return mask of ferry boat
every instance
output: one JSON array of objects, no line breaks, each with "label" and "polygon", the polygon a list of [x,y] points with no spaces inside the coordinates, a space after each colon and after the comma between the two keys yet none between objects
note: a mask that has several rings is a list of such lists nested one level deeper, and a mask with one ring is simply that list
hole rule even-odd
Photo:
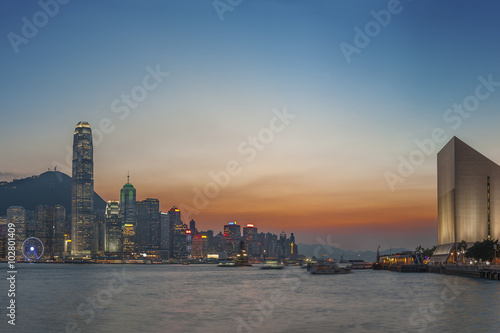
[{"label": "ferry boat", "polygon": [[312,274],[342,274],[351,273],[351,270],[349,266],[344,267],[340,267],[339,265],[334,262],[319,262],[315,264],[312,264],[309,270]]},{"label": "ferry boat", "polygon": [[366,262],[363,260],[349,260],[350,268],[353,269],[372,269],[372,263]]},{"label": "ferry boat", "polygon": [[263,269],[283,269],[284,267],[285,266],[277,261],[268,261],[260,268]]},{"label": "ferry boat", "polygon": [[235,259],[231,262],[220,262],[217,267],[249,267],[253,265],[249,263],[248,255],[247,257],[246,251],[244,248],[244,243],[242,240],[240,243],[240,248],[237,254]]}]

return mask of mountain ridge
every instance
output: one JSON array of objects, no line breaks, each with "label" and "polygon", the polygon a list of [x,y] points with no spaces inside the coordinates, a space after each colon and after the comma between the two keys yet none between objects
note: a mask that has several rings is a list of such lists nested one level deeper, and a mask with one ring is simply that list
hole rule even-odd
[{"label": "mountain ridge", "polygon": [[[11,182],[0,182],[0,216],[5,214],[9,206],[21,206],[27,210],[34,211],[37,205],[48,205],[52,206],[59,204],[64,206],[67,214],[71,213],[71,195],[72,178],[64,173],[57,171],[48,171],[41,174],[21,179],[15,179]],[[106,206],[106,202],[94,191],[94,208],[104,210]]]},{"label": "mountain ridge", "polygon": [[[346,250],[339,248],[326,244],[310,244],[298,243],[298,253],[305,256],[310,258],[314,256],[317,258],[328,258],[340,260],[342,256],[344,260],[349,260],[360,259],[364,260],[368,262],[376,262],[376,251],[364,251]],[[412,251],[405,248],[393,248],[380,251],[380,255],[384,255],[403,252],[406,251]]]}]

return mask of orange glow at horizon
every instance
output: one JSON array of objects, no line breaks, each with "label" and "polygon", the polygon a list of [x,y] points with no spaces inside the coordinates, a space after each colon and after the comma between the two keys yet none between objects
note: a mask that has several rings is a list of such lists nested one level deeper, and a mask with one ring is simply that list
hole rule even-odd
[{"label": "orange glow at horizon", "polygon": [[[281,180],[276,184],[260,182],[237,184],[221,189],[217,197],[208,200],[206,207],[196,206],[193,202],[195,185],[165,187],[161,184],[148,183],[142,187],[140,178],[131,182],[137,190],[137,200],[143,200],[147,197],[159,198],[161,211],[168,211],[174,206],[181,210],[181,219],[186,223],[191,219],[196,220],[199,231],[211,229],[218,234],[229,221],[235,221],[240,225],[252,224],[261,232],[272,232],[277,233],[283,230],[289,235],[293,231],[296,235],[326,232],[340,234],[366,232],[383,233],[402,232],[413,233],[422,228],[428,231],[431,238],[436,237],[437,206],[434,187],[426,187],[392,192],[384,188],[366,187],[364,191],[355,192],[347,188],[328,191],[320,184],[311,184],[307,187],[293,180],[284,187]],[[96,191],[107,201],[118,197],[119,190],[123,184],[114,184],[96,181]],[[202,188],[202,184],[197,187]]]}]

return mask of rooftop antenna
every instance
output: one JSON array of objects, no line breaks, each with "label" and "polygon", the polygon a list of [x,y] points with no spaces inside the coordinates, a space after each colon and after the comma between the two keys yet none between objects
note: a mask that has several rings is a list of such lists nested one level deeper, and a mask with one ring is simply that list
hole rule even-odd
[{"label": "rooftop antenna", "polygon": [[128,170],[127,179],[127,183],[129,183],[129,172]]}]

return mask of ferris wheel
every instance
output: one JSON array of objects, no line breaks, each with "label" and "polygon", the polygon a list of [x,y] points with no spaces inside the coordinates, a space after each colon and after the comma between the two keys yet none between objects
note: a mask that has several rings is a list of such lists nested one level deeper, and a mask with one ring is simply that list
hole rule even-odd
[{"label": "ferris wheel", "polygon": [[42,256],[44,251],[44,247],[42,241],[39,239],[35,237],[30,237],[23,242],[22,248],[23,254],[27,261],[31,261],[40,259]]}]

